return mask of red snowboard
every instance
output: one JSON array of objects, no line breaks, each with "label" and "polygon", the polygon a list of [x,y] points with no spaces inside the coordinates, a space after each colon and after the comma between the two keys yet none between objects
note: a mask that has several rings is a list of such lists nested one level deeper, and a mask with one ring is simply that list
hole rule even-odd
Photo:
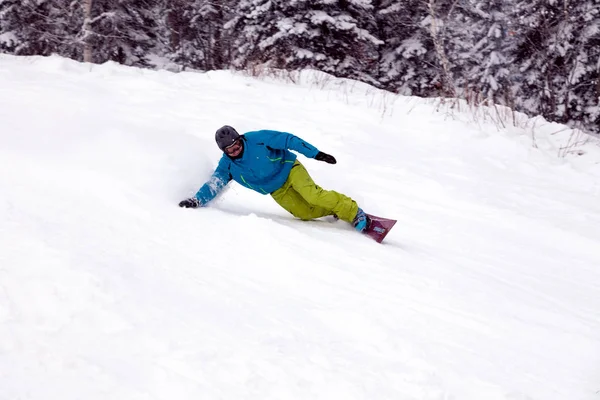
[{"label": "red snowboard", "polygon": [[379,243],[381,243],[395,224],[396,224],[397,220],[383,218],[369,214],[367,214],[371,221],[364,233]]}]

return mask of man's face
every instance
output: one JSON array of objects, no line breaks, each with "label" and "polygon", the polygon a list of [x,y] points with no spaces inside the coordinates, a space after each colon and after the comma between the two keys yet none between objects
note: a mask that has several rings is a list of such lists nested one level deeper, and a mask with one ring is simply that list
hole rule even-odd
[{"label": "man's face", "polygon": [[241,139],[238,139],[235,141],[229,146],[224,149],[224,151],[227,155],[231,157],[235,157],[239,156],[243,149],[243,145]]}]

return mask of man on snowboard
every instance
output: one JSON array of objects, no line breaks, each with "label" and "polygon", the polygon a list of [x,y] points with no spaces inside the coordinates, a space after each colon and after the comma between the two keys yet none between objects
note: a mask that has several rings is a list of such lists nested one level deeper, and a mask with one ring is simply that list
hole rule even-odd
[{"label": "man on snowboard", "polygon": [[332,156],[322,152],[310,144],[291,134],[272,130],[251,131],[241,135],[231,126],[224,126],[216,131],[215,138],[218,146],[224,153],[216,169],[209,180],[198,191],[194,197],[181,201],[178,206],[189,208],[203,207],[216,197],[230,181],[234,180],[243,186],[263,194],[270,194],[279,205],[296,217],[303,220],[310,220],[329,215],[333,215],[352,224],[358,231],[363,232],[367,228],[369,221],[367,216],[354,200],[338,192],[325,190],[315,184],[303,165],[297,160],[297,156],[288,150],[293,150],[311,158],[331,164],[336,164],[336,159]]}]

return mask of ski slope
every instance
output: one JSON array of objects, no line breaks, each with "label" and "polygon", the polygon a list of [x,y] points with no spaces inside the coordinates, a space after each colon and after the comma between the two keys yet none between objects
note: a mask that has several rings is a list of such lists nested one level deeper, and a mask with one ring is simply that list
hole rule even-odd
[{"label": "ski slope", "polygon": [[[115,64],[88,65],[57,58],[0,56],[0,400],[150,399],[347,400],[600,400],[600,148],[595,140],[575,144],[566,128],[537,118],[506,129],[462,109],[441,107],[432,100],[392,96],[358,83],[307,71],[293,81],[268,78],[257,79],[225,71],[177,74],[121,67]],[[176,207],[179,200],[193,195],[212,172],[220,156],[213,132],[224,123],[241,130],[272,129],[292,132],[338,159],[336,166],[299,157],[319,185],[351,195],[367,212],[400,220],[382,245],[357,234],[345,222],[325,219],[309,222],[296,221],[270,199],[233,183],[210,207],[194,210]]]}]

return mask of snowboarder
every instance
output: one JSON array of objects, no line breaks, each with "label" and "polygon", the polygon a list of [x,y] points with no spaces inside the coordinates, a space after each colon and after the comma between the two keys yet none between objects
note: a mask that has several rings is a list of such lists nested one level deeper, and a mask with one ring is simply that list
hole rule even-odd
[{"label": "snowboarder", "polygon": [[336,164],[336,159],[332,156],[320,151],[309,143],[289,133],[270,130],[251,131],[241,135],[232,127],[226,125],[216,131],[215,138],[218,146],[224,153],[216,169],[209,180],[197,192],[194,197],[183,200],[179,203],[179,207],[192,208],[205,206],[218,195],[230,181],[234,180],[243,186],[263,194],[270,194],[279,205],[296,217],[302,220],[309,220],[331,215],[350,223],[360,232],[364,232],[368,225],[370,219],[354,200],[338,192],[325,190],[315,184],[305,168],[297,159],[296,155],[288,150],[293,150],[311,158],[331,164]]}]

